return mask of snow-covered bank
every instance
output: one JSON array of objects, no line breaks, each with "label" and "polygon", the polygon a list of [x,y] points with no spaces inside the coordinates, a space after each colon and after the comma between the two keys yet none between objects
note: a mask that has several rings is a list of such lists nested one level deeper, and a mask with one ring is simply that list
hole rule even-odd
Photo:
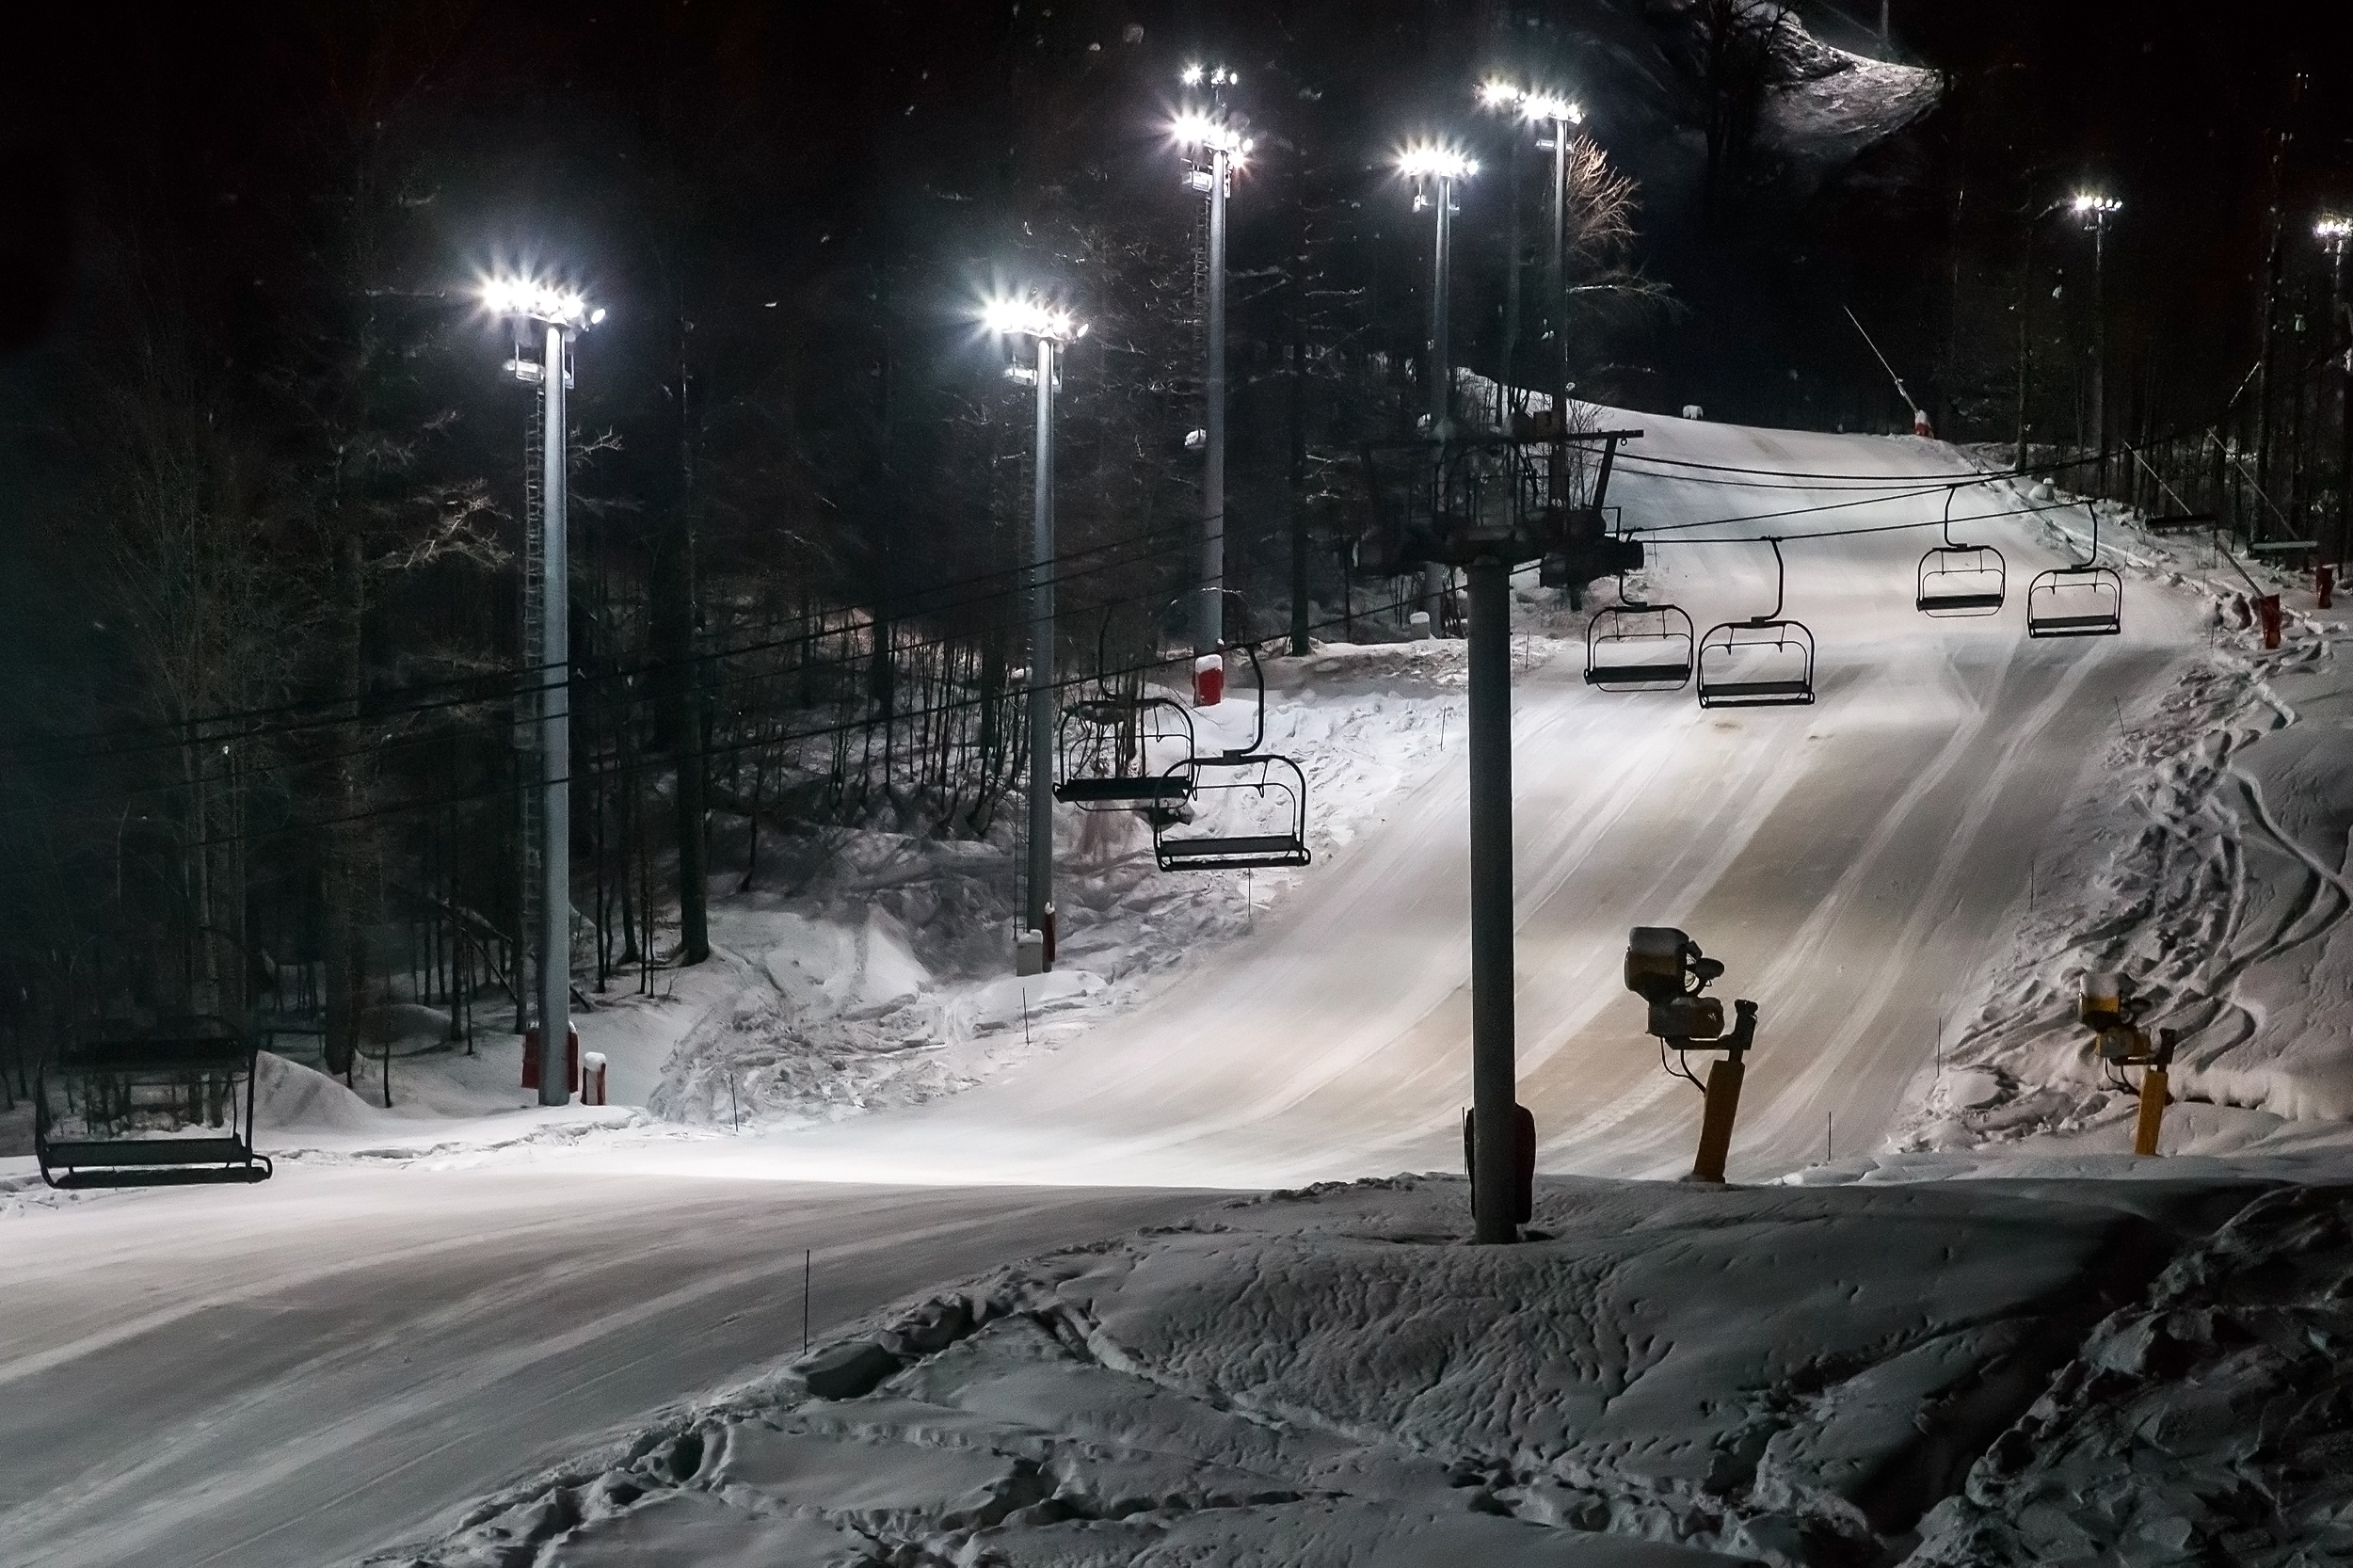
[{"label": "snow-covered bank", "polygon": [[[2014,940],[1957,1007],[1939,1072],[1923,1075],[1893,1148],[1946,1149],[2093,1129],[2117,1138],[2133,1102],[2105,1080],[2073,1014],[2082,973],[2113,969],[2132,975],[2151,1002],[2146,1027],[2176,1029],[2181,1044],[2171,1080],[2181,1129],[2167,1148],[2257,1151],[2287,1124],[2329,1124],[2341,1148],[2353,1142],[2353,948],[2347,851],[2353,829],[2353,686],[2345,664],[2345,615],[2316,610],[2308,583],[2252,563],[2228,564],[2199,537],[2153,537],[2121,514],[2105,511],[2102,536],[2138,587],[2164,583],[2209,602],[2210,646],[2153,704],[2123,712],[2100,767],[2067,808],[2014,912]],[[2288,615],[2281,648],[2265,651],[2248,608],[2251,576],[2281,597]],[[2312,1137],[2290,1140],[2308,1154]]]},{"label": "snow-covered bank", "polygon": [[[1465,1248],[1461,1184],[1451,1178],[1401,1178],[1225,1205],[1184,1224],[1046,1258],[909,1301],[771,1374],[662,1419],[475,1507],[450,1537],[370,1560],[399,1565],[669,1568],[755,1560],[1075,1568],[1134,1563],[1858,1563],[2086,1560],[2186,1561],[2228,1540],[2234,1563],[2286,1563],[2353,1496],[2343,1472],[2289,1459],[2286,1389],[2353,1411],[2343,1371],[2297,1324],[2345,1316],[2326,1290],[2353,1261],[2341,1194],[2236,1184],[1967,1183],[1897,1189],[1712,1189],[1571,1180],[1544,1183],[1534,1240],[1515,1248]],[[2235,1400],[2278,1407],[2283,1421],[2241,1424],[2215,1418]],[[2259,1510],[2250,1460],[2283,1489],[2280,1512]]]},{"label": "snow-covered bank", "polygon": [[[1008,974],[1017,867],[1010,807],[989,839],[952,840],[880,831],[835,830],[767,845],[755,888],[714,898],[711,930],[740,984],[684,1031],[648,1102],[661,1117],[700,1125],[825,1120],[953,1094],[1064,1043],[1175,984],[1212,984],[1221,946],[1246,936],[1303,874],[1162,872],[1154,865],[1148,830],[1129,812],[1057,811],[1058,966],[1052,973],[1020,980]],[[1264,746],[1298,760],[1310,789],[1309,848],[1324,863],[1371,825],[1450,748],[1460,751],[1464,646],[1457,641],[1321,646],[1305,659],[1269,659]],[[1226,702],[1192,713],[1203,751],[1244,746],[1254,738],[1259,702],[1240,662]],[[1260,807],[1247,796],[1203,807],[1205,828]],[[1524,665],[1551,657],[1559,644],[1531,632],[1519,652]]]}]

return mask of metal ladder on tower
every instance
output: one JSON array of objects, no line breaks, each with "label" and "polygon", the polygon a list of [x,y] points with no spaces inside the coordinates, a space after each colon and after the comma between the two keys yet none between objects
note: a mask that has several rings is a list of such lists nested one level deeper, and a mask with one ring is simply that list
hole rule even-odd
[{"label": "metal ladder on tower", "polygon": [[543,804],[539,787],[538,744],[539,694],[544,680],[539,667],[545,614],[546,561],[543,479],[543,404],[544,387],[536,394],[525,435],[524,524],[520,650],[515,705],[514,746],[519,782],[519,940],[515,954],[518,1033],[536,1014],[533,962],[534,935],[539,931]]}]

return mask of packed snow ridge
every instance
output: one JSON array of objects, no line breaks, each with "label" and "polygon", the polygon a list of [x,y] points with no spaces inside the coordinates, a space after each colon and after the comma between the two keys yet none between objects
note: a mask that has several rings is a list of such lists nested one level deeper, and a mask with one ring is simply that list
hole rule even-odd
[{"label": "packed snow ridge", "polygon": [[1983,1182],[1870,1189],[1712,1189],[1575,1180],[1543,1182],[1531,1240],[1517,1248],[1464,1247],[1465,1192],[1453,1177],[1404,1177],[1232,1202],[1181,1224],[1044,1258],[902,1305],[769,1375],[666,1417],[472,1509],[443,1540],[370,1560],[415,1568],[754,1562],[1089,1568],[1124,1564],[1537,1564],[2188,1562],[2220,1540],[2236,1564],[2303,1562],[2345,1544],[2353,1480],[2329,1458],[2353,1437],[2353,1384],[2340,1365],[2353,1258],[2343,1192],[2252,1185]]}]

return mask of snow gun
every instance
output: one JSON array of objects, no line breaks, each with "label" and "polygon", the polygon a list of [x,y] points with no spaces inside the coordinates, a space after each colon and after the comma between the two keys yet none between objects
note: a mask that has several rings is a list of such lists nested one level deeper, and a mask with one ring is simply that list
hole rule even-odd
[{"label": "snow gun", "polygon": [[2134,1151],[2137,1156],[2157,1156],[2164,1111],[2169,1101],[2169,1071],[2177,1041],[2174,1030],[2160,1030],[2154,1042],[2137,1021],[2146,1005],[2128,976],[2100,970],[2085,974],[2078,1011],[2079,1020],[2094,1032],[2095,1048],[2111,1086],[2124,1093],[2136,1092],[2121,1071],[2130,1065],[2142,1067]]},{"label": "snow gun", "polygon": [[[1704,1091],[1705,1106],[1699,1147],[1690,1179],[1721,1184],[1745,1069],[1743,1055],[1753,1046],[1758,1010],[1756,1002],[1741,998],[1734,1002],[1736,1023],[1726,1034],[1722,1000],[1702,994],[1725,972],[1722,962],[1707,958],[1689,935],[1675,928],[1634,927],[1630,933],[1625,966],[1625,986],[1649,1003],[1646,1032],[1660,1040],[1661,1066]],[[1682,1063],[1682,1054],[1695,1048],[1722,1050],[1726,1056],[1712,1064],[1705,1085]],[[1667,1062],[1670,1048],[1679,1054],[1676,1064]]]}]

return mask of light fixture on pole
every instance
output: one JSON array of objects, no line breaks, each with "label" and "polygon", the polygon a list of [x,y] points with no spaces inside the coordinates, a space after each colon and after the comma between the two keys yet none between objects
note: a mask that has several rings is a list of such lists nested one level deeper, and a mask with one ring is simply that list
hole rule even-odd
[{"label": "light fixture on pole", "polygon": [[[1234,175],[1255,145],[1241,123],[1225,112],[1224,90],[1239,82],[1238,73],[1222,65],[1207,69],[1197,64],[1187,67],[1179,79],[1190,89],[1207,85],[1211,98],[1207,108],[1189,104],[1169,126],[1172,137],[1186,155],[1185,185],[1208,199],[1204,464],[1198,590],[1194,638],[1196,657],[1205,660],[1218,655],[1223,645],[1225,421],[1226,205]],[[1196,679],[1196,703],[1207,695]]]},{"label": "light fixture on pole", "polygon": [[2332,356],[2337,363],[2340,424],[2340,469],[2336,545],[2325,568],[2329,574],[2323,597],[2333,598],[2335,568],[2353,549],[2353,333],[2348,333],[2344,291],[2344,263],[2348,241],[2353,239],[2353,218],[2329,213],[2314,224],[2314,233],[2329,256],[2331,271],[2330,323]]},{"label": "light fixture on pole", "polygon": [[[573,383],[571,342],[606,316],[576,290],[530,279],[499,278],[481,286],[484,308],[517,324],[516,352],[506,366],[518,379],[537,386],[540,404],[537,552],[526,549],[526,629],[536,627],[537,638],[525,640],[521,705],[536,707],[538,886],[525,888],[541,919],[538,933],[521,932],[522,946],[537,945],[536,1043],[527,1043],[542,1105],[568,1103],[574,1060],[569,1021],[570,929],[568,551],[568,394]],[[536,344],[523,335],[529,328],[538,328]]]},{"label": "light fixture on pole", "polygon": [[[1567,376],[1565,317],[1566,154],[1571,128],[1583,122],[1582,105],[1560,94],[1491,77],[1477,90],[1480,104],[1490,110],[1513,113],[1538,133],[1538,147],[1553,153],[1550,209],[1551,243],[1547,286],[1555,343],[1553,393],[1556,419],[1564,404]],[[1516,164],[1521,145],[1515,137],[1511,146],[1514,162],[1509,203],[1511,264],[1507,293],[1504,370],[1507,382],[1513,373],[1520,323],[1518,192]]]},{"label": "light fixture on pole", "polygon": [[1031,339],[1036,347],[1033,364],[1009,366],[1008,375],[1035,385],[1033,522],[1027,573],[1030,601],[1027,681],[1030,758],[1024,929],[1016,937],[1016,967],[1024,972],[1051,967],[1054,945],[1052,892],[1052,756],[1054,734],[1055,598],[1050,574],[1054,556],[1052,420],[1058,350],[1083,336],[1088,328],[1068,309],[1047,304],[1033,296],[1005,296],[989,300],[979,313],[983,327],[994,336]]},{"label": "light fixture on pole", "polygon": [[1571,129],[1583,121],[1582,108],[1574,102],[1551,93],[1532,92],[1523,95],[1518,107],[1524,120],[1539,128],[1549,127],[1553,165],[1551,183],[1552,244],[1547,283],[1554,339],[1553,416],[1556,436],[1566,431],[1567,352],[1567,283],[1565,268],[1567,177],[1566,156]]},{"label": "light fixture on pole", "polygon": [[[1454,184],[1476,175],[1479,165],[1457,149],[1441,144],[1425,142],[1411,145],[1398,156],[1399,173],[1412,184],[1414,210],[1435,209],[1435,227],[1431,328],[1425,369],[1430,395],[1429,440],[1441,446],[1451,435],[1452,381],[1449,343],[1450,237]],[[1447,570],[1433,563],[1424,567],[1424,597],[1429,634],[1435,636],[1440,629]]]},{"label": "light fixture on pole", "polygon": [[2071,201],[2071,210],[2092,235],[2094,247],[2093,323],[2094,332],[2092,394],[2089,426],[2098,462],[2098,488],[2105,494],[2107,461],[2105,417],[2105,381],[2106,365],[2104,289],[2105,233],[2109,220],[2123,205],[2121,200],[2098,191],[2078,192]]}]

